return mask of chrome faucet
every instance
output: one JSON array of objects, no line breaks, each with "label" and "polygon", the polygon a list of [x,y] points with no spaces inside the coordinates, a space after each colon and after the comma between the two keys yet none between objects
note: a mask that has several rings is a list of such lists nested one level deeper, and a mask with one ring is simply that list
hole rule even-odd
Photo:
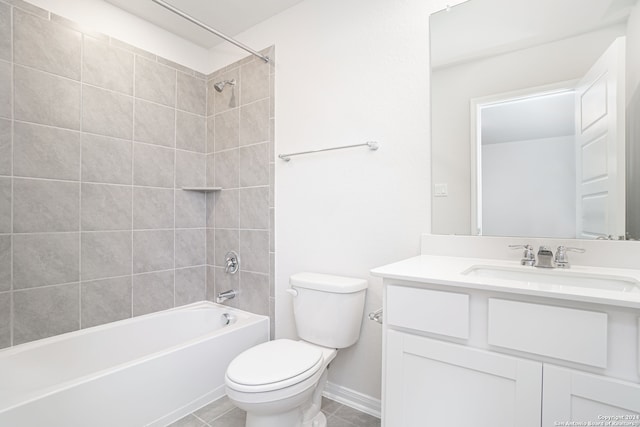
[{"label": "chrome faucet", "polygon": [[523,245],[509,245],[509,248],[514,249],[524,249],[523,257],[520,261],[521,265],[531,266],[535,265],[535,257],[532,246],[528,244]]},{"label": "chrome faucet", "polygon": [[554,259],[555,266],[558,268],[570,268],[570,264],[566,253],[569,251],[581,253],[585,253],[585,249],[572,247],[558,246]]},{"label": "chrome faucet", "polygon": [[230,290],[218,293],[216,300],[218,304],[222,303],[227,300],[235,298],[237,295],[237,291],[235,290]]},{"label": "chrome faucet", "polygon": [[552,250],[548,247],[544,246],[540,246],[537,255],[537,262],[534,267],[545,268],[555,268],[554,261],[554,256]]}]

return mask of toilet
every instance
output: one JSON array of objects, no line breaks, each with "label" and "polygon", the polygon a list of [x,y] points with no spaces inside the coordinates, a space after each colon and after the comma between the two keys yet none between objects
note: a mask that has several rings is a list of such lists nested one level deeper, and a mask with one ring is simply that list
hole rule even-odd
[{"label": "toilet", "polygon": [[363,315],[366,289],[368,285],[367,280],[314,273],[298,273],[290,277],[290,288],[285,291],[292,295],[294,318],[300,340],[278,339],[255,346],[238,355],[228,366],[225,377],[226,392],[229,399],[238,407],[247,412],[246,427],[326,427],[326,418],[320,410],[322,393],[327,379],[329,363],[336,357],[337,350],[353,345],[359,338]]}]

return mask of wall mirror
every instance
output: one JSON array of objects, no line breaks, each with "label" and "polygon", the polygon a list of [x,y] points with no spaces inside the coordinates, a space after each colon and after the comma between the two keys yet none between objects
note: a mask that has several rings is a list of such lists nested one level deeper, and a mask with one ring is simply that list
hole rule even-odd
[{"label": "wall mirror", "polygon": [[640,238],[640,34],[640,6],[636,0],[471,0],[431,15],[432,232],[436,234],[471,234],[499,236],[634,239]]}]

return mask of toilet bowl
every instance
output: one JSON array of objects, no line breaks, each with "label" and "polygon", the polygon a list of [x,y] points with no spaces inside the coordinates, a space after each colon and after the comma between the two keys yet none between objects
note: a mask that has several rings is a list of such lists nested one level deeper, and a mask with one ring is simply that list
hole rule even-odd
[{"label": "toilet bowl", "polygon": [[367,285],[366,280],[313,273],[300,273],[290,277],[291,288],[286,290],[293,296],[293,307],[294,317],[300,340],[280,339],[261,344],[247,350],[236,357],[228,366],[225,376],[226,393],[233,404],[247,412],[246,427],[326,427],[326,418],[320,409],[322,394],[327,379],[329,363],[336,357],[337,349],[349,347],[358,340],[364,311],[364,302]]},{"label": "toilet bowl", "polygon": [[232,361],[227,370],[225,377],[227,395],[234,404],[247,412],[247,427],[295,427],[299,426],[320,427],[326,426],[326,420],[320,410],[321,392],[326,381],[327,367],[338,352],[334,349],[324,348],[307,342],[281,339],[261,344],[246,351]]}]

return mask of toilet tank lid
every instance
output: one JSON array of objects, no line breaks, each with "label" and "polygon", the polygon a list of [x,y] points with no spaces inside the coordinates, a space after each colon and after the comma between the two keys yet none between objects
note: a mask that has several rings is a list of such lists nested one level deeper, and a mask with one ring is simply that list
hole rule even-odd
[{"label": "toilet tank lid", "polygon": [[335,293],[354,293],[366,289],[369,283],[364,279],[355,278],[316,273],[303,272],[295,274],[290,277],[290,285],[294,287],[302,288]]}]

